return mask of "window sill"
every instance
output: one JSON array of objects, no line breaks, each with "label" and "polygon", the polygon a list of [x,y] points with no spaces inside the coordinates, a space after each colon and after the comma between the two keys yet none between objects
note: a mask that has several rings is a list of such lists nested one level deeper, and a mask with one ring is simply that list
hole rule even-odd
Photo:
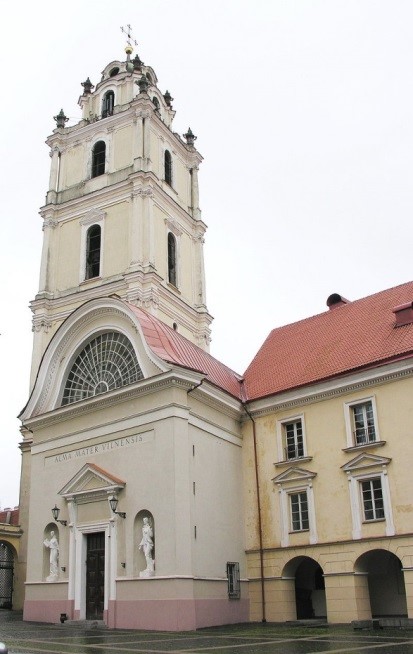
[{"label": "window sill", "polygon": [[164,187],[164,188],[168,189],[172,192],[177,196],[178,196],[178,193],[173,186],[164,179],[162,180]]},{"label": "window sill", "polygon": [[289,535],[291,535],[303,533],[309,532],[310,530],[308,527],[307,529],[303,529],[299,530],[289,531]]},{"label": "window sill", "polygon": [[100,276],[95,277],[89,278],[84,280],[79,283],[79,286],[84,286],[89,285],[91,286],[95,284],[97,285],[102,282],[102,277]]},{"label": "window sill", "polygon": [[176,293],[176,294],[181,295],[181,293],[179,289],[173,284],[169,282],[167,282],[167,287]]},{"label": "window sill", "polygon": [[342,452],[352,452],[361,450],[366,449],[370,449],[376,447],[381,447],[385,445],[387,441],[372,441],[374,442],[350,446],[352,447],[343,448]]},{"label": "window sill", "polygon": [[386,522],[386,518],[384,517],[382,518],[375,519],[369,520],[363,520],[362,523],[363,524],[367,525],[368,524],[383,522]]},{"label": "window sill", "polygon": [[303,456],[301,457],[293,458],[276,462],[274,464],[275,467],[279,467],[286,466],[299,463],[303,463],[311,461],[314,458],[311,456]]}]

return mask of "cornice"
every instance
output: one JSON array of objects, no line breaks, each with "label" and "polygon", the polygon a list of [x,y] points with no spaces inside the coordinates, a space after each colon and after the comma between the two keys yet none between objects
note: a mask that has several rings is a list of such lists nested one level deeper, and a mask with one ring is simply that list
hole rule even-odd
[{"label": "cornice", "polygon": [[413,359],[375,367],[366,371],[362,371],[326,382],[311,385],[266,398],[247,402],[249,412],[255,417],[265,416],[273,412],[319,402],[334,397],[368,388],[413,376]]},{"label": "cornice", "polygon": [[[222,424],[214,422],[202,415],[190,409],[188,423],[193,426],[212,435],[217,438],[233,444],[241,448],[243,439],[241,429],[238,434],[232,430],[223,428]],[[223,411],[220,412],[222,415]]]},{"label": "cornice", "polygon": [[[307,543],[285,546],[264,546],[263,551],[267,553],[274,552],[286,553],[295,550],[309,550],[335,547],[339,547],[343,545],[352,545],[358,550],[369,545],[370,542],[374,542],[377,549],[377,542],[382,541],[385,545],[382,549],[389,549],[389,543],[395,543],[399,540],[413,537],[413,532],[395,534],[391,537],[382,535],[376,536],[369,536],[358,539],[350,539],[352,538],[338,540],[313,543]],[[258,548],[248,548],[244,550],[246,554],[254,554],[260,551]],[[266,580],[272,578],[278,579],[286,577],[276,577],[265,577]],[[336,573],[327,573],[332,577]],[[252,581],[256,578],[250,578]],[[360,573],[353,573],[356,575]]]},{"label": "cornice", "polygon": [[117,105],[113,115],[102,118],[98,118],[97,120],[89,121],[83,118],[77,123],[69,127],[65,127],[64,131],[60,131],[51,135],[47,138],[46,143],[50,147],[61,145],[66,148],[71,147],[79,140],[85,140],[88,138],[93,138],[94,134],[98,132],[107,131],[111,128],[119,127],[123,127],[128,124],[132,124],[135,111],[132,105],[133,101],[122,105]]},{"label": "cornice", "polygon": [[138,396],[140,398],[166,388],[177,387],[187,391],[200,382],[203,375],[190,370],[190,375],[186,375],[187,372],[179,374],[175,372],[168,371],[156,376],[142,380],[134,384],[111,391],[91,398],[53,409],[49,412],[28,418],[24,422],[24,426],[30,430],[52,426],[54,424],[76,417],[94,412],[104,407],[110,407],[124,401]]},{"label": "cornice", "polygon": [[[48,313],[48,319],[53,321],[66,319],[75,310],[73,305],[80,305],[89,300],[109,297],[115,294],[124,292],[126,295],[126,286],[124,276],[117,275],[113,278],[102,280],[92,286],[88,286],[87,282],[83,285],[76,286],[60,293],[58,297],[36,298],[30,302],[30,307],[33,313],[39,312],[43,309]],[[54,313],[57,309],[61,309],[65,310]]]},{"label": "cornice", "polygon": [[222,413],[223,412],[229,417],[240,422],[244,412],[241,401],[222,389],[219,388],[209,382],[206,378],[201,385],[194,390],[191,394],[194,398],[205,404],[211,408],[215,409]]},{"label": "cornice", "polygon": [[[108,175],[119,175],[124,172],[122,179],[110,182],[97,189],[86,192],[80,192],[90,180],[85,180],[74,186],[59,192],[58,197],[61,201],[41,207],[40,212],[53,211],[53,215],[60,214],[58,217],[60,223],[65,219],[69,220],[94,208],[98,208],[103,209],[107,207],[118,203],[122,201],[130,201],[130,177],[132,166],[128,167],[116,173],[108,173]],[[62,194],[71,192],[75,193],[77,188],[79,191],[76,196],[62,200]]]}]

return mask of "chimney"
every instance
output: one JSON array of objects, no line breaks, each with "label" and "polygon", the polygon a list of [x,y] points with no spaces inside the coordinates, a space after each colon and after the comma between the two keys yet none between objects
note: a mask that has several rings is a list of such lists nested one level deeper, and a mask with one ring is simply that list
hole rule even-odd
[{"label": "chimney", "polygon": [[349,300],[348,300],[342,296],[336,293],[332,293],[327,299],[326,303],[329,309],[330,310],[331,310],[349,303]]},{"label": "chimney", "polygon": [[408,324],[413,323],[413,301],[408,303],[397,306],[392,310],[395,315],[395,327],[402,326]]}]

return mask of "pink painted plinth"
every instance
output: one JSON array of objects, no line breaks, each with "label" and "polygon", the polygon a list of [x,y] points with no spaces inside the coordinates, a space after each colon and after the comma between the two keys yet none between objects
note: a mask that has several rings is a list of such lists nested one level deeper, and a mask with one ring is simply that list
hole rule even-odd
[{"label": "pink painted plinth", "polygon": [[74,604],[73,600],[27,600],[24,602],[23,615],[23,620],[28,621],[34,621],[52,623],[60,623],[60,613],[67,613],[68,619],[72,619]]},{"label": "pink painted plinth", "polygon": [[189,631],[204,627],[238,623],[249,621],[249,600],[239,600],[233,601],[217,599],[203,600],[159,600],[141,600],[109,601],[107,625],[111,628],[140,629],[175,631]]}]

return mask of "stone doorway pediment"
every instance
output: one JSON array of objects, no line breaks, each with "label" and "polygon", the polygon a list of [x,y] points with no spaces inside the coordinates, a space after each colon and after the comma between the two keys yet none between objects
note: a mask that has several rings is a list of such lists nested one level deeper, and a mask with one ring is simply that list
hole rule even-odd
[{"label": "stone doorway pediment", "polygon": [[90,463],[86,463],[66,485],[59,491],[59,495],[68,500],[76,499],[78,503],[101,499],[117,493],[125,487],[126,482],[108,472],[95,464]]}]

